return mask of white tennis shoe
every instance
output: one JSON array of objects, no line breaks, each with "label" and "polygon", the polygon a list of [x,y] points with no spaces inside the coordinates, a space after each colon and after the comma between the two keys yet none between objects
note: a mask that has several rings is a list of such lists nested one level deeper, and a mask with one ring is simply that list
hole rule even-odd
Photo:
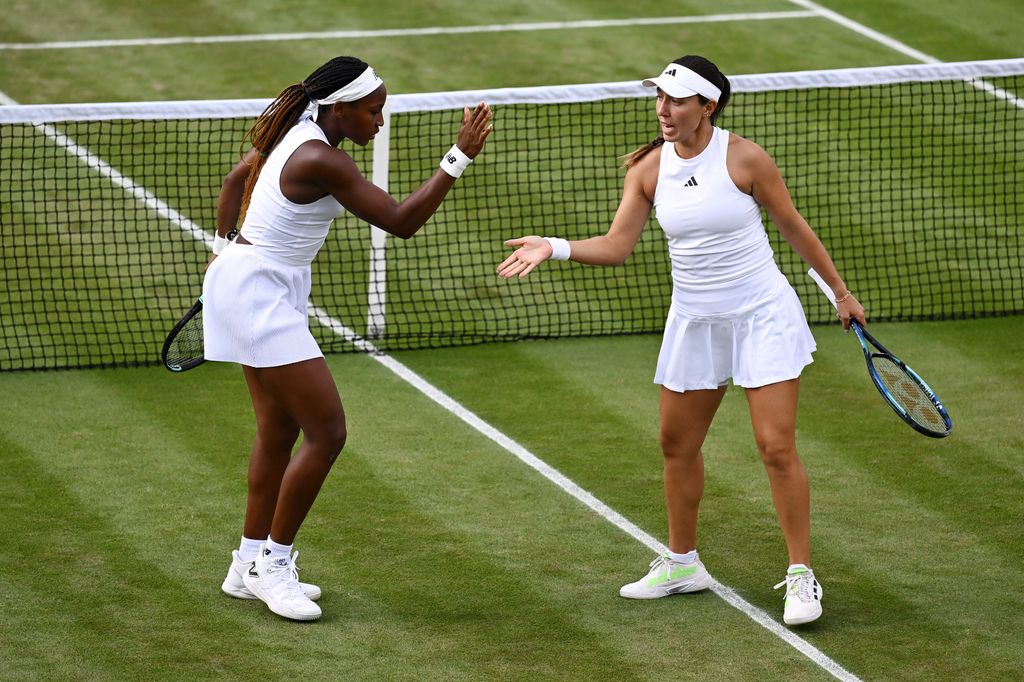
[{"label": "white tennis shoe", "polygon": [[810,568],[800,567],[793,570],[787,574],[785,580],[775,585],[774,590],[786,585],[785,595],[784,622],[788,625],[795,625],[809,623],[819,618],[822,613],[821,599],[823,595],[823,591]]},{"label": "white tennis shoe", "polygon": [[289,557],[281,557],[272,561],[265,550],[261,549],[260,554],[243,575],[244,585],[250,592],[267,604],[271,611],[285,618],[301,621],[310,621],[320,618],[322,611],[304,592],[299,583],[295,566],[296,552]]},{"label": "white tennis shoe", "polygon": [[655,599],[675,594],[697,592],[710,588],[711,578],[699,558],[693,563],[685,564],[674,561],[666,554],[656,558],[651,562],[649,572],[639,581],[625,585],[620,590],[620,597],[635,599]]},{"label": "white tennis shoe", "polygon": [[[237,550],[232,550],[232,562],[227,575],[222,584],[222,592],[234,598],[254,600],[259,598],[244,585],[243,575],[252,566],[252,561],[241,561]],[[317,585],[300,582],[300,587],[305,595],[311,600],[316,601],[321,597],[322,591]]]}]

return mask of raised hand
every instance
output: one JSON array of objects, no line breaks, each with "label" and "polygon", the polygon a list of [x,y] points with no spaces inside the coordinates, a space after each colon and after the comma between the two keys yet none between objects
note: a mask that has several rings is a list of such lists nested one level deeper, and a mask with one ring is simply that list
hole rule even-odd
[{"label": "raised hand", "polygon": [[458,148],[471,159],[476,157],[482,149],[487,137],[493,129],[493,125],[489,123],[492,117],[492,111],[486,103],[481,102],[471,111],[468,107],[464,108],[463,116],[457,142]]},{"label": "raised hand", "polygon": [[517,275],[521,278],[526,276],[538,265],[552,256],[552,247],[546,240],[538,236],[527,236],[505,241],[505,245],[511,247],[519,247],[506,259],[498,266],[497,271],[502,278],[510,278]]}]

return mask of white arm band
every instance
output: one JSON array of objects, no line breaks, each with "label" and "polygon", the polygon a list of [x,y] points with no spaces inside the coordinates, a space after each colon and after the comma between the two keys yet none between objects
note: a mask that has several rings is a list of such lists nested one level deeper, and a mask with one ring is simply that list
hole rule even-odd
[{"label": "white arm band", "polygon": [[227,238],[216,234],[214,240],[212,251],[213,255],[219,255],[223,250],[230,242]]},{"label": "white arm band", "polygon": [[561,238],[549,237],[542,238],[551,245],[552,251],[550,259],[557,260],[567,260],[570,258],[571,252],[569,241]]},{"label": "white arm band", "polygon": [[459,178],[472,161],[472,159],[466,155],[454,144],[453,147],[443,156],[439,165],[441,169],[454,178]]}]

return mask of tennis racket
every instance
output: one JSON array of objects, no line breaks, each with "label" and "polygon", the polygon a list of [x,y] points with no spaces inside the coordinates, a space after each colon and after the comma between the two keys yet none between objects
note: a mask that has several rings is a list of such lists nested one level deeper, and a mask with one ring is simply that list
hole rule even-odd
[{"label": "tennis racket", "polygon": [[[855,332],[864,353],[870,377],[875,386],[886,402],[904,421],[917,431],[927,436],[940,438],[948,436],[952,428],[951,419],[938,397],[919,375],[880,343],[855,320],[851,320],[851,326]],[[835,307],[836,304],[834,292],[812,268],[809,273]]]},{"label": "tennis racket", "polygon": [[205,361],[202,313],[203,305],[203,299],[201,295],[199,298],[171,330],[166,339],[162,351],[161,356],[165,366],[169,371],[180,372],[197,367]]}]

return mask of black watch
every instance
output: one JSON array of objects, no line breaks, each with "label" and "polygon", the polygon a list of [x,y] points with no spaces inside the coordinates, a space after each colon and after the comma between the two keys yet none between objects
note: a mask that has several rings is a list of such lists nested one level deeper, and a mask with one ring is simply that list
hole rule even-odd
[{"label": "black watch", "polygon": [[233,241],[238,234],[238,231],[235,229],[230,229],[225,236],[225,238],[229,241]]}]

